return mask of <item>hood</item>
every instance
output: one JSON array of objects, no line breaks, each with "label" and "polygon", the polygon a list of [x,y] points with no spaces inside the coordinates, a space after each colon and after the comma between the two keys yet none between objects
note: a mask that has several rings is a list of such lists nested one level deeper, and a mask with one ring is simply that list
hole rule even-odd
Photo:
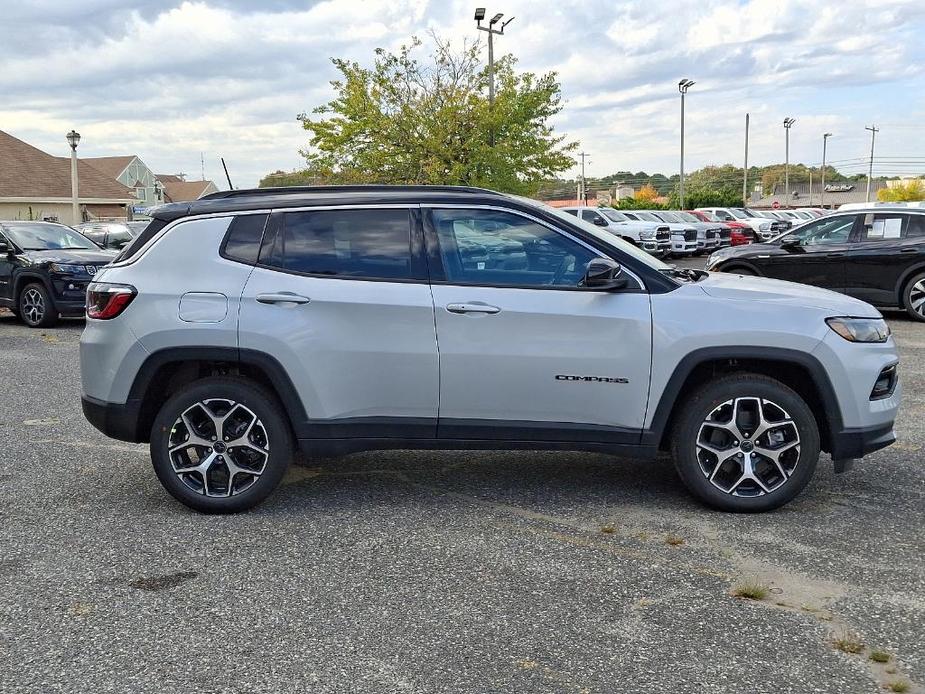
[{"label": "hood", "polygon": [[641,230],[655,230],[669,227],[669,223],[660,222],[640,221],[628,220],[630,221],[620,222],[610,221],[610,226],[621,226]]},{"label": "hood", "polygon": [[709,296],[719,299],[769,303],[784,307],[789,306],[810,307],[824,310],[830,316],[881,317],[880,313],[871,305],[840,293],[817,287],[761,277],[743,276],[727,273],[709,273],[708,277],[695,284]]},{"label": "hood", "polygon": [[55,249],[51,250],[25,250],[21,255],[36,264],[52,263],[71,264],[88,264],[99,265],[111,263],[117,254],[113,251],[103,250]]}]

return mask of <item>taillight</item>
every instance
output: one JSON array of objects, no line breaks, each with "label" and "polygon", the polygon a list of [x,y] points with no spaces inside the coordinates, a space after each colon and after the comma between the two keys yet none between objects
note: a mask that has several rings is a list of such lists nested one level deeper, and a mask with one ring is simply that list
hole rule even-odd
[{"label": "taillight", "polygon": [[87,317],[95,319],[106,320],[114,318],[122,313],[137,295],[137,291],[134,287],[129,285],[105,283],[90,283],[87,289]]}]

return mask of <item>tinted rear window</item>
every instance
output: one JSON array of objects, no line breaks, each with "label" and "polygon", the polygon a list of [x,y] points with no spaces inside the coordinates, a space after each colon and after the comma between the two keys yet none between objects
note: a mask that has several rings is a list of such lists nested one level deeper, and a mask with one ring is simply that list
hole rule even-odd
[{"label": "tinted rear window", "polygon": [[353,210],[326,210],[286,213],[282,215],[282,225],[272,245],[261,257],[261,263],[292,272],[344,277],[387,279],[408,279],[412,277],[411,264],[411,218],[407,209],[357,209]]},{"label": "tinted rear window", "polygon": [[256,264],[258,257],[262,238],[268,215],[264,214],[238,215],[231,223],[224,242],[221,255],[229,259],[249,264]]}]

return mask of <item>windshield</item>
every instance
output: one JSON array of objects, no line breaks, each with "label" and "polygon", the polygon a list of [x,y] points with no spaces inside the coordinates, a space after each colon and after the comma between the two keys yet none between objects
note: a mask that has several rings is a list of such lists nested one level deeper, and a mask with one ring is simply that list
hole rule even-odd
[{"label": "windshield", "polygon": [[26,224],[16,224],[4,223],[3,227],[10,239],[18,246],[24,250],[49,250],[66,249],[99,250],[99,246],[77,232],[63,225],[37,222]]},{"label": "windshield", "polygon": [[558,218],[570,226],[577,226],[590,235],[609,246],[613,247],[656,270],[669,270],[672,266],[663,263],[644,251],[603,229],[561,210],[547,205],[539,201],[520,196],[509,196],[512,198],[542,210]]},{"label": "windshield", "polygon": [[747,209],[740,209],[738,208],[733,210],[734,213],[738,212],[745,216],[741,218],[757,218],[757,215],[751,211]]},{"label": "windshield", "polygon": [[697,223],[702,221],[694,215],[688,212],[680,211],[672,213],[679,219],[686,222]]},{"label": "windshield", "polygon": [[618,222],[622,222],[631,221],[625,215],[621,213],[614,210],[603,209],[599,211],[606,217],[612,221]]},{"label": "windshield", "polygon": [[661,220],[653,214],[649,212],[635,212],[639,219],[647,221],[656,222],[661,222]]},{"label": "windshield", "polygon": [[680,217],[679,213],[675,212],[659,211],[656,215],[667,222],[674,223],[683,223],[683,219]]},{"label": "windshield", "polygon": [[[706,218],[710,222],[716,222],[720,221],[719,217],[713,213],[704,211],[700,211],[699,214]],[[691,215],[695,217],[697,215]]]}]

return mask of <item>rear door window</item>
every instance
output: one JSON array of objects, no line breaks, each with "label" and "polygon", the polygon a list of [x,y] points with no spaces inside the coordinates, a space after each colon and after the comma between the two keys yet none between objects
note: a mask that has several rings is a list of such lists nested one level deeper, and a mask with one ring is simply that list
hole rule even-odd
[{"label": "rear door window", "polygon": [[396,280],[412,279],[411,215],[408,209],[387,209],[355,209],[323,210],[285,213],[281,215],[281,226],[261,257],[261,263],[293,273],[346,278]]}]

